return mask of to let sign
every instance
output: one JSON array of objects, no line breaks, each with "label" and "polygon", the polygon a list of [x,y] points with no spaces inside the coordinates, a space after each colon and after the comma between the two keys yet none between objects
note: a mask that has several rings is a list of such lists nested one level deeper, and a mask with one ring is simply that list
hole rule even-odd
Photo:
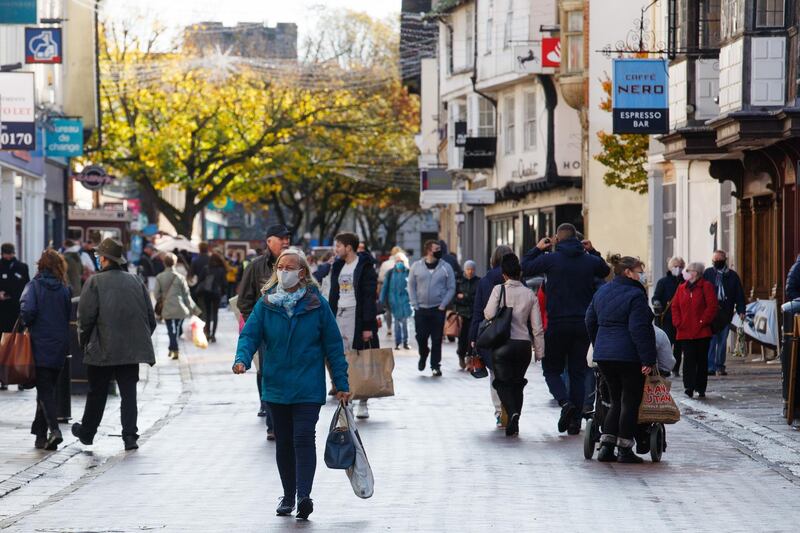
[{"label": "to let sign", "polygon": [[34,151],[36,146],[34,74],[26,72],[7,72],[0,74],[0,150],[19,150]]},{"label": "to let sign", "polygon": [[645,134],[660,134],[669,132],[669,114],[667,68],[666,60],[658,59],[631,59],[613,59],[612,109],[613,117],[613,133],[618,134],[622,133]]},{"label": "to let sign", "polygon": [[48,129],[46,133],[46,152],[48,157],[65,157],[63,158],[77,157],[83,155],[83,127],[81,119],[52,119],[53,130]]}]

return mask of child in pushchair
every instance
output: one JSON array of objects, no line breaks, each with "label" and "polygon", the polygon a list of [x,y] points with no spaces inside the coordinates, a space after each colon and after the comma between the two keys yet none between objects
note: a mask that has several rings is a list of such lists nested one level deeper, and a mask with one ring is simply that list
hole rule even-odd
[{"label": "child in pushchair", "polygon": [[[596,386],[592,394],[592,402],[594,409],[583,414],[587,421],[584,437],[584,455],[587,460],[592,458],[600,440],[602,432],[601,426],[610,407],[610,395],[607,384],[596,364],[591,361],[591,351],[587,358],[591,370],[595,376]],[[638,424],[635,437],[637,454],[641,455],[649,453],[653,462],[659,462],[667,446],[665,425],[661,423]],[[670,342],[665,332],[654,325],[656,337],[657,357],[657,364],[661,375],[668,376],[675,363]]]}]

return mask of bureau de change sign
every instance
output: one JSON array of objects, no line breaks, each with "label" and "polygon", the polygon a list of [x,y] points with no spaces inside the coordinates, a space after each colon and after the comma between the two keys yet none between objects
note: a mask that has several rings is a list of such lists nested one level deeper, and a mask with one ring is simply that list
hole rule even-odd
[{"label": "bureau de change sign", "polygon": [[613,117],[613,133],[618,134],[623,133],[646,134],[661,134],[669,132],[668,80],[666,59],[613,59],[612,109]]}]

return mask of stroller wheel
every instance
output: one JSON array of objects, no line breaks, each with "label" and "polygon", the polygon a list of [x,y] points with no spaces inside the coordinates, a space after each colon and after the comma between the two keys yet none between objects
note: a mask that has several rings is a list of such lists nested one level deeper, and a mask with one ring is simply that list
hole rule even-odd
[{"label": "stroller wheel", "polygon": [[586,460],[592,459],[596,446],[595,434],[596,432],[595,427],[595,422],[593,418],[588,418],[586,422],[586,427],[585,429],[583,446],[584,456]]},{"label": "stroller wheel", "polygon": [[664,427],[660,424],[654,424],[650,433],[650,453],[652,462],[656,463],[661,461],[662,453],[665,447],[665,434]]}]

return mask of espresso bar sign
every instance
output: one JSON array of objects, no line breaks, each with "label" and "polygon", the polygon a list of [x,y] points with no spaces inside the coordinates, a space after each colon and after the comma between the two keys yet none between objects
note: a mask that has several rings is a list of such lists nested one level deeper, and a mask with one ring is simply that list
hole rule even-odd
[{"label": "espresso bar sign", "polygon": [[613,130],[615,134],[661,134],[669,132],[669,115],[667,61],[660,59],[613,59],[613,88],[612,98]]}]

